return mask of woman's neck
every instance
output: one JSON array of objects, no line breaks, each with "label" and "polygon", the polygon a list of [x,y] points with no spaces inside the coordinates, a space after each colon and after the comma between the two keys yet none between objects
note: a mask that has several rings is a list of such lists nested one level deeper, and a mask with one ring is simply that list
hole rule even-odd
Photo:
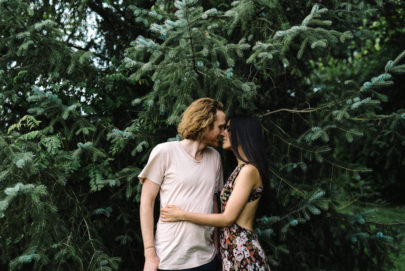
[{"label": "woman's neck", "polygon": [[238,166],[244,164],[246,164],[246,162],[241,160],[237,158],[237,164]]}]

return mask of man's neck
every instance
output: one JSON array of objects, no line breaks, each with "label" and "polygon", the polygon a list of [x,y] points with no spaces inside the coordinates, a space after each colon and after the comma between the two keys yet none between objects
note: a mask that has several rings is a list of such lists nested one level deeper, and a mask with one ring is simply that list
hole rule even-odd
[{"label": "man's neck", "polygon": [[192,157],[196,160],[201,160],[203,156],[203,152],[206,147],[206,144],[200,141],[193,140],[187,139],[185,139],[180,142],[180,143],[185,151]]}]

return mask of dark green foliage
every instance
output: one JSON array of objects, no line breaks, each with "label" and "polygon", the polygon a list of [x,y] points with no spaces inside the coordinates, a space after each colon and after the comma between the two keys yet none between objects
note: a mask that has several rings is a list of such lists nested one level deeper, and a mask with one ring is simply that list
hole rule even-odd
[{"label": "dark green foliage", "polygon": [[[381,202],[403,199],[405,101],[403,92],[405,55],[402,43],[405,6],[401,1],[353,2],[329,1],[233,1],[91,1],[9,1],[0,2],[0,270],[143,270],[143,250],[139,224],[139,201],[141,186],[137,177],[151,150],[157,143],[177,139],[176,126],[183,110],[196,98],[209,96],[223,101],[228,115],[243,113],[259,117],[263,125],[268,145],[271,194],[264,199],[269,203],[256,225],[273,270],[386,270],[391,264],[390,254],[397,252],[401,236],[398,226],[373,221],[374,210],[353,214],[346,210],[352,203]],[[228,171],[233,165],[225,158],[224,168]]]}]

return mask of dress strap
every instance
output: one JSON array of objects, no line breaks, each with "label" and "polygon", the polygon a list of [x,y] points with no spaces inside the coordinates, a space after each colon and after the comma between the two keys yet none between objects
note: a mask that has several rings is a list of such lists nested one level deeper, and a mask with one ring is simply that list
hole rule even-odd
[{"label": "dress strap", "polygon": [[231,174],[229,178],[229,180],[233,186],[234,182],[239,174],[243,166],[247,164],[241,164],[237,166]]},{"label": "dress strap", "polygon": [[258,187],[254,190],[252,190],[248,200],[248,202],[251,202],[256,200],[260,198],[261,198],[263,191],[263,186],[260,186]]}]

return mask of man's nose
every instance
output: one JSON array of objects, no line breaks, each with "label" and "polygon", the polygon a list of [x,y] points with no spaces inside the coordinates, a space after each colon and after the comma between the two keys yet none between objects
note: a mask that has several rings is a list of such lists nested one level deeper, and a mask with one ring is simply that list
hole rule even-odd
[{"label": "man's nose", "polygon": [[225,136],[225,129],[221,129],[220,132],[220,136],[223,137]]}]

